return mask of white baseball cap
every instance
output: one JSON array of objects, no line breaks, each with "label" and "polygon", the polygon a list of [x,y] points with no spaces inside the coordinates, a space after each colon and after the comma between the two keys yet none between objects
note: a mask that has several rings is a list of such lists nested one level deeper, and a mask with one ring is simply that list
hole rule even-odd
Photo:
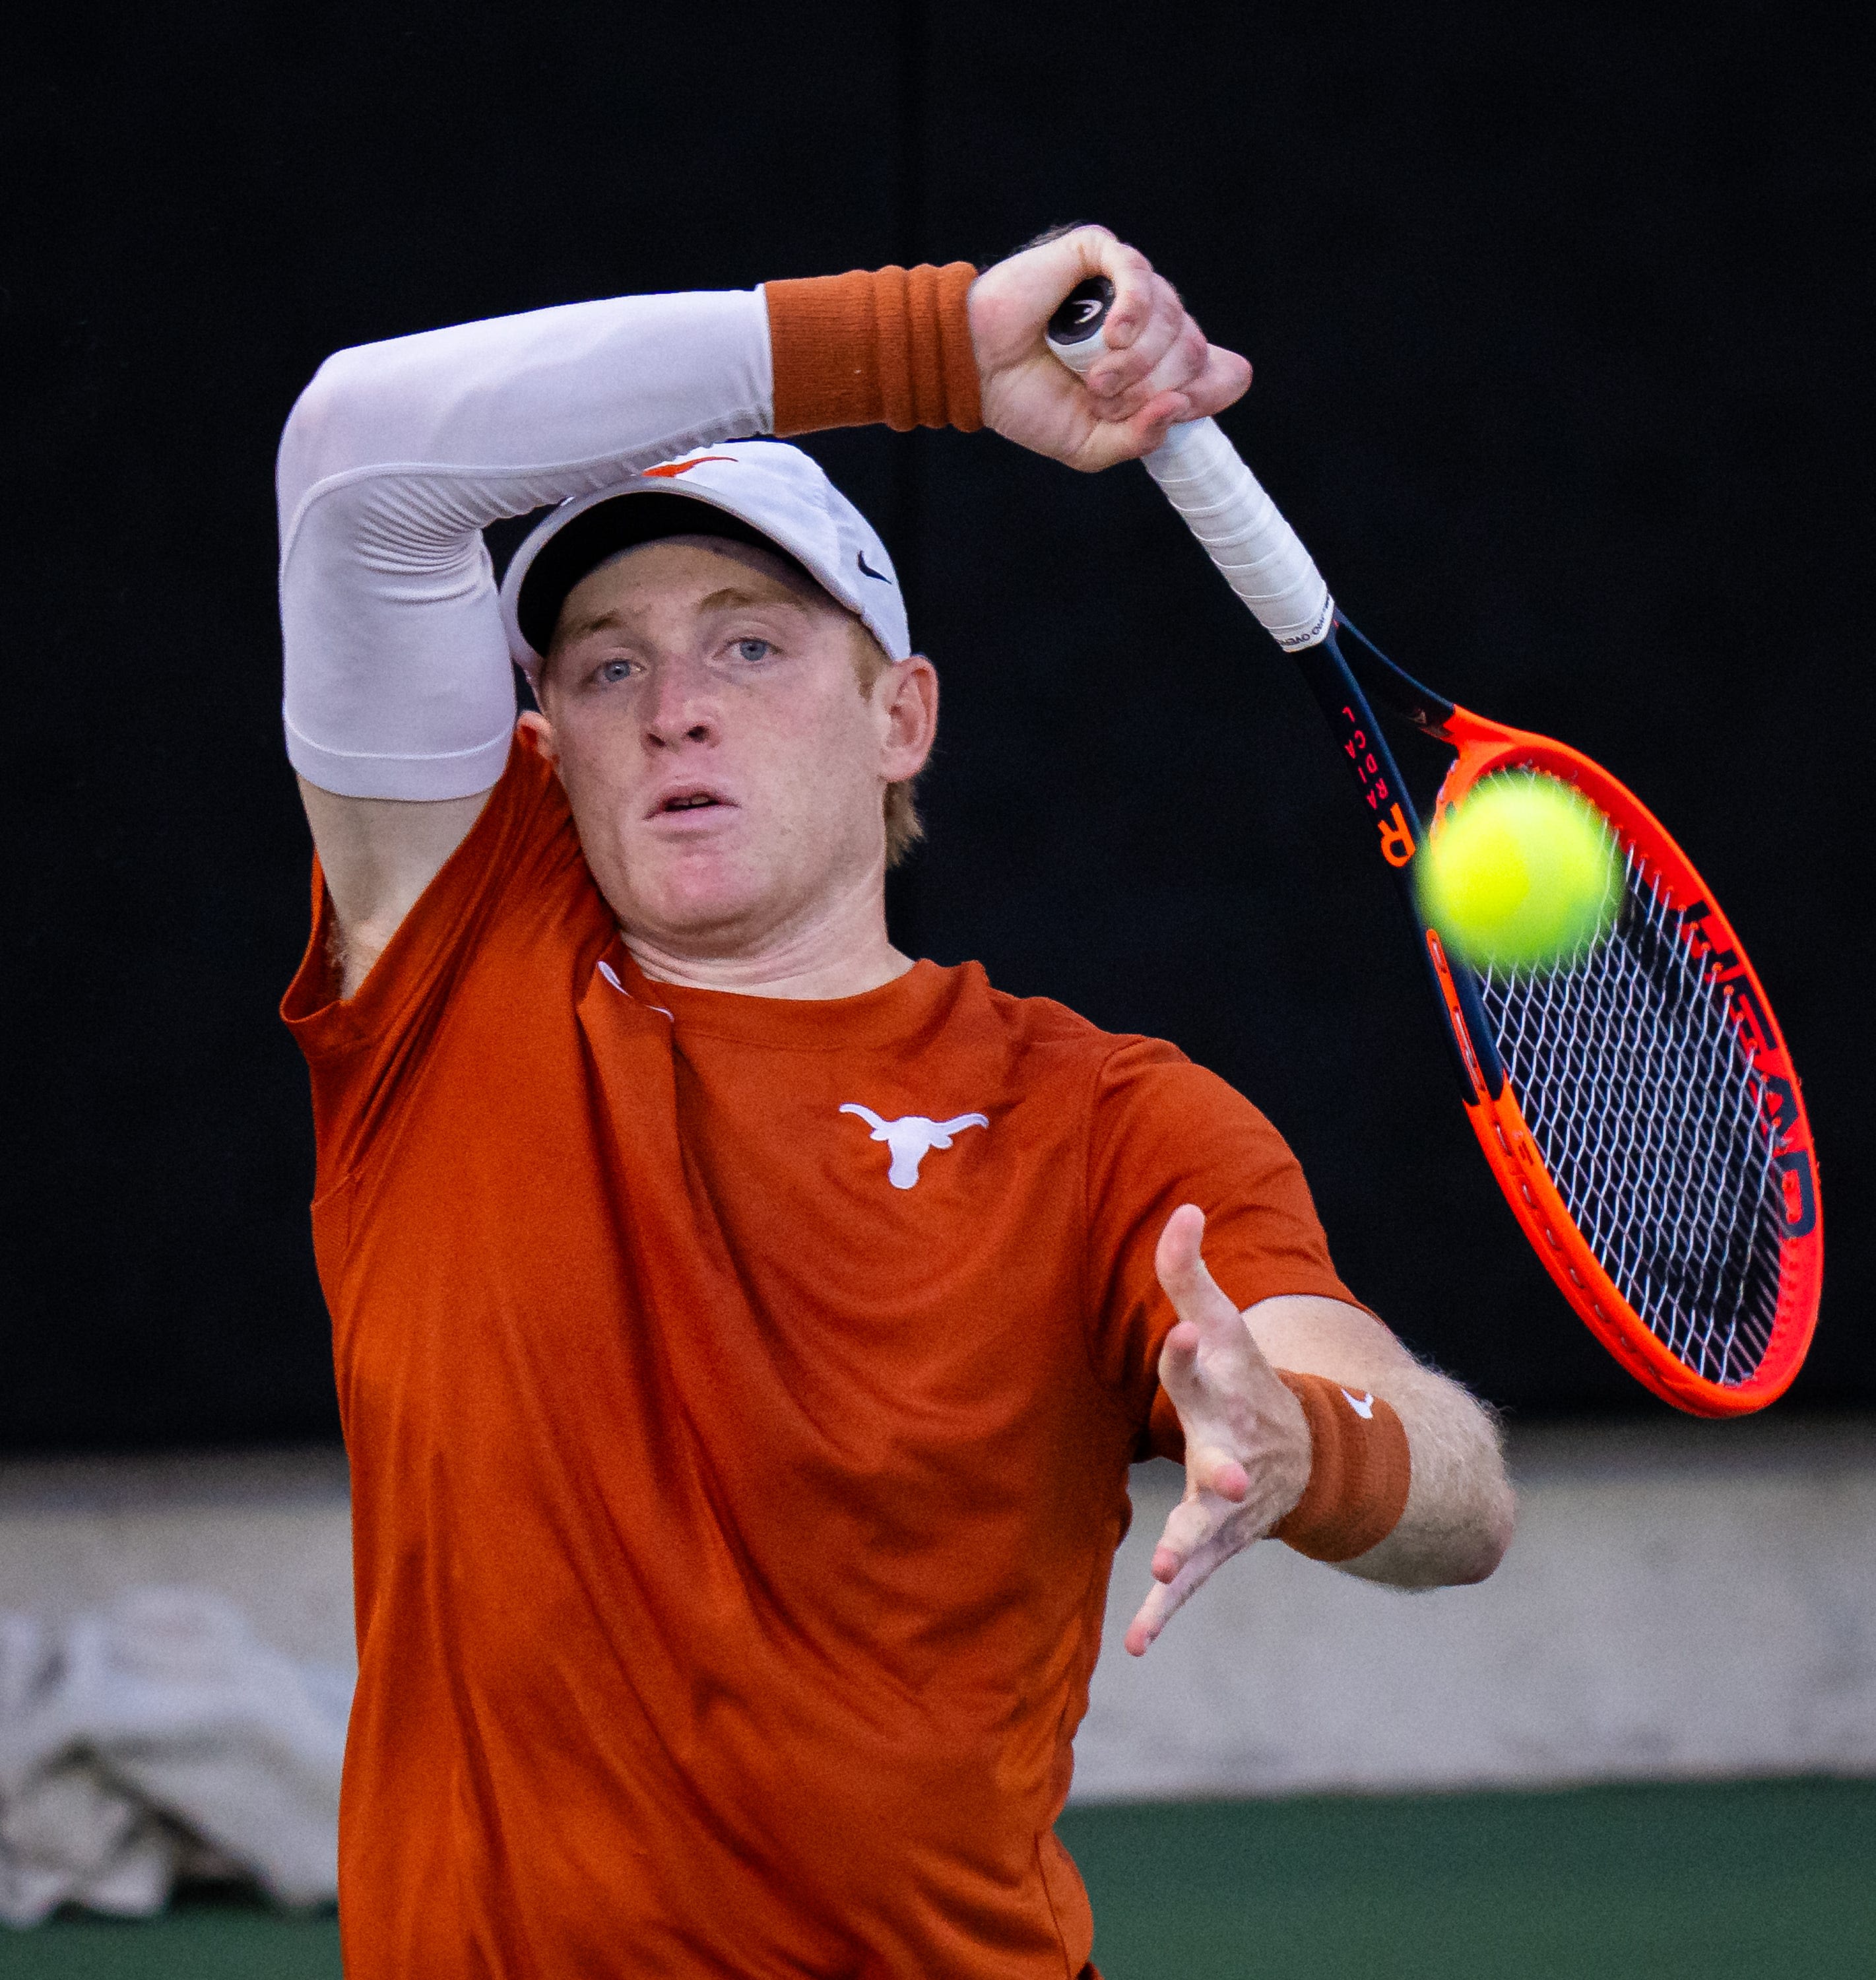
[{"label": "white baseball cap", "polygon": [[559,504],[527,537],[507,567],[500,598],[513,658],[531,678],[540,669],[566,595],[593,569],[619,551],[664,537],[688,533],[722,535],[781,552],[865,624],[895,663],[911,653],[906,610],[895,568],[877,533],[809,455],[782,442],[744,440],[699,449]]}]

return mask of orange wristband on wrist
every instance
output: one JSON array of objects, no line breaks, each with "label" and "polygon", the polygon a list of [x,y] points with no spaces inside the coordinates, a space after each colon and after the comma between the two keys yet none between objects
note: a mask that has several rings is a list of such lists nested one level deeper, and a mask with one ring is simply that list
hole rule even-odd
[{"label": "orange wristband on wrist", "polygon": [[969,262],[961,262],[766,283],[763,287],[771,336],[775,434],[782,436],[837,427],[882,422],[901,432],[921,425],[975,430],[982,425],[978,376],[965,301],[977,271]]},{"label": "orange wristband on wrist", "polygon": [[[1410,1449],[1404,1428],[1392,1406],[1370,1394],[1353,1396],[1329,1378],[1279,1369],[1275,1371],[1302,1404],[1311,1436],[1311,1470],[1302,1497],[1271,1534],[1310,1558],[1330,1563],[1352,1560],[1393,1530],[1405,1508],[1411,1477]],[[1155,1394],[1143,1449],[1137,1452],[1184,1461],[1185,1451],[1183,1428],[1170,1397],[1160,1388]]]},{"label": "orange wristband on wrist", "polygon": [[1395,1527],[1405,1509],[1411,1477],[1410,1450],[1405,1429],[1392,1406],[1370,1394],[1356,1396],[1329,1378],[1278,1369],[1276,1372],[1303,1406],[1312,1439],[1311,1470],[1302,1497],[1271,1534],[1308,1557],[1330,1563],[1349,1560],[1367,1551]]}]

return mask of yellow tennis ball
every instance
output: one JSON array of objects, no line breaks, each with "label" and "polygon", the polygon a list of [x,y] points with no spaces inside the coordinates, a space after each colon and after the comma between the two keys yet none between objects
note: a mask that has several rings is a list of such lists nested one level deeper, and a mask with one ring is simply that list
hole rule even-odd
[{"label": "yellow tennis ball", "polygon": [[1624,862],[1606,819],[1569,786],[1548,775],[1514,771],[1486,778],[1448,810],[1416,863],[1421,912],[1450,949],[1477,968],[1526,969],[1555,965],[1602,937],[1613,924],[1621,902]]}]

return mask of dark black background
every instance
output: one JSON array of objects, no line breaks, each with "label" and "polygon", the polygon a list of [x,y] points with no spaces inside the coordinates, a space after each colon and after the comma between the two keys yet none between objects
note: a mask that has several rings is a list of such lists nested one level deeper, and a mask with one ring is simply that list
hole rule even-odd
[{"label": "dark black background", "polygon": [[[271,454],[295,393],[330,350],[449,321],[632,290],[729,286],[905,259],[993,258],[1052,222],[1097,217],[1146,248],[1258,379],[1227,422],[1365,629],[1460,699],[1586,749],[1666,817],[1745,932],[1807,1079],[1833,1234],[1825,1320],[1790,1407],[1870,1401],[1866,1055],[1851,962],[1862,930],[1864,650],[1851,618],[1868,563],[1859,323],[1868,181],[1844,15],[1784,7],[882,6],[826,0],[815,8],[324,5],[42,13],[6,85],[5,626],[12,667],[9,1266],[0,1441],[13,1447],[235,1441],[332,1434],[330,1367],[307,1228],[311,1146],[302,1069],[273,1009],[304,940],[307,844],[279,744]],[[925,797],[931,839],[892,902],[901,942],[946,962],[977,955],[1004,988],[1058,995],[1105,1025],[1167,1035],[1257,1099],[1303,1155],[1344,1274],[1423,1350],[1522,1413],[1658,1407],[1604,1360],[1525,1251],[1456,1108],[1416,963],[1313,708],[1136,470],[1085,480],[988,437],[876,432],[812,444],[887,536],[945,686],[945,735]]]}]

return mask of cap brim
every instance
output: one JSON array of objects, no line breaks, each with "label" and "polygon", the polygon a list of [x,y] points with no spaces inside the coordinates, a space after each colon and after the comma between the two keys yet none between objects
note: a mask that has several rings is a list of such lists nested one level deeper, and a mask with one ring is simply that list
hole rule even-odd
[{"label": "cap brim", "polygon": [[818,580],[784,546],[716,503],[672,490],[628,491],[596,503],[576,516],[542,546],[523,576],[514,602],[515,624],[533,653],[543,656],[549,653],[562,607],[572,590],[602,563],[625,550],[672,535],[706,534],[748,543],[774,555],[822,590]]}]

